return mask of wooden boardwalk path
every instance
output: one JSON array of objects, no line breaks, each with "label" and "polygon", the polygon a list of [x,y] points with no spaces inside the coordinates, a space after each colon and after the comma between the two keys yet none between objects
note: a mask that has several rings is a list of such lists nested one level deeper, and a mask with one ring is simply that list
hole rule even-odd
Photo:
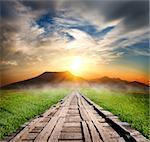
[{"label": "wooden boardwalk path", "polygon": [[51,108],[47,111],[41,116],[37,118],[32,121],[21,131],[14,137],[8,141],[15,142],[124,142],[129,141],[133,142],[135,141],[144,142],[149,141],[143,137],[139,132],[133,129],[126,123],[121,122],[118,118],[111,113],[96,105],[88,99],[83,96],[78,92],[74,92],[68,96],[57,105]]}]

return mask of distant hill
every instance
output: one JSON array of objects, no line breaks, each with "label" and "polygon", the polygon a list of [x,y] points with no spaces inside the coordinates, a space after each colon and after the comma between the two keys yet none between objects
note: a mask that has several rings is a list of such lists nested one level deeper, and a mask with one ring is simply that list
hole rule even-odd
[{"label": "distant hill", "polygon": [[117,78],[104,77],[97,79],[89,80],[85,80],[85,79],[74,75],[67,71],[63,72],[45,72],[38,76],[33,78],[18,82],[3,86],[1,89],[15,89],[32,88],[51,87],[63,86],[67,86],[68,87],[77,85],[78,87],[81,86],[95,87],[99,88],[102,87],[114,90],[128,91],[143,92],[148,92],[149,90],[149,86],[139,82],[133,81],[135,82],[131,82]]},{"label": "distant hill", "polygon": [[75,76],[69,72],[67,71],[63,72],[45,72],[38,76],[33,78],[21,81],[7,85],[6,85],[0,88],[5,89],[18,89],[27,88],[34,87],[32,88],[36,87],[37,88],[47,86],[47,87],[54,86],[67,83],[84,83],[87,81],[83,79],[83,78]]},{"label": "distant hill", "polygon": [[114,90],[130,91],[133,91],[133,89],[136,93],[136,91],[139,92],[149,92],[149,86],[143,83],[142,83],[135,81],[131,82],[124,80],[123,80],[119,78],[114,78],[106,77],[107,76],[97,79],[90,80],[90,85],[93,86],[98,87],[100,85],[106,88],[108,88]]}]

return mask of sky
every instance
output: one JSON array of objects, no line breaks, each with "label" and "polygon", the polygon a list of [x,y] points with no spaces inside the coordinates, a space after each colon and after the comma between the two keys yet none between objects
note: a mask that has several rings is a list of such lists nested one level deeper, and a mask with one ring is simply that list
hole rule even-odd
[{"label": "sky", "polygon": [[89,79],[106,76],[123,79],[131,81],[139,81],[147,84],[149,79],[148,60],[150,55],[149,50],[149,4],[148,0],[70,0],[61,0],[57,1],[47,0],[4,0],[0,0],[1,11],[0,26],[1,31],[0,38],[0,54],[1,52],[0,64],[1,85],[3,85],[33,77],[47,71],[70,71],[74,74]]}]

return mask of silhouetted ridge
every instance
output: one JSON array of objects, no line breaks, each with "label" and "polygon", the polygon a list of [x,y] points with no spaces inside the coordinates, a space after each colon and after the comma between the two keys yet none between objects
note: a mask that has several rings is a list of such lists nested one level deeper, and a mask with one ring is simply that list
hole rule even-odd
[{"label": "silhouetted ridge", "polygon": [[30,87],[41,87],[46,85],[48,86],[52,86],[58,84],[60,84],[68,82],[76,83],[81,82],[79,83],[84,82],[86,82],[83,78],[75,76],[69,72],[67,71],[63,71],[65,72],[45,72],[40,75],[33,78],[18,82],[7,85],[2,87],[2,89],[16,89]]},{"label": "silhouetted ridge", "polygon": [[139,92],[148,92],[149,90],[149,86],[143,83],[135,81],[131,82],[124,80],[123,80],[119,78],[110,78],[106,76],[98,79],[94,79],[90,81],[90,82],[91,85],[95,85],[96,86],[101,84],[104,87],[114,90],[122,90],[127,91],[134,90],[136,93],[136,91]]}]

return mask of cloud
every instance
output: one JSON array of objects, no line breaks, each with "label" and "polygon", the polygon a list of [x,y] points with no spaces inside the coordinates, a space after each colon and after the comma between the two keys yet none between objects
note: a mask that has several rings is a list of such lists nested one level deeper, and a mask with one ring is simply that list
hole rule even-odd
[{"label": "cloud", "polygon": [[73,1],[64,1],[62,5],[65,7],[69,7],[71,10],[71,8],[77,11],[79,11],[80,15],[81,15],[85,18],[89,19],[89,18],[93,19],[93,16],[100,20],[99,24],[100,23],[113,22],[111,21],[121,20],[123,25],[126,30],[134,30],[137,28],[142,28],[149,25],[149,1],[147,0],[141,1],[137,0],[129,1],[119,1],[115,0],[109,1],[103,1],[99,0],[89,1],[82,0],[77,2]]},{"label": "cloud", "polygon": [[21,3],[26,6],[31,8],[33,10],[44,10],[42,9],[48,10],[54,12],[55,10],[55,1],[43,0],[45,1],[28,1],[20,0]]},{"label": "cloud", "polygon": [[29,54],[35,46],[40,40],[40,36],[44,31],[44,29],[39,27],[35,22],[35,19],[39,16],[41,15],[41,11],[37,12],[31,10],[20,2],[16,0],[12,1],[0,1],[0,4],[1,2],[3,6],[2,9],[2,16],[0,26],[2,32],[1,32],[0,36],[1,44],[0,42],[2,54],[2,59],[8,59],[14,56],[15,56],[17,57],[19,52],[20,58],[23,58],[25,53],[25,52]]},{"label": "cloud", "polygon": [[6,1],[8,2],[4,1],[0,1],[1,9],[1,19],[5,20],[12,19],[10,20],[15,20],[16,19],[18,15],[16,7],[17,2],[15,1]]},{"label": "cloud", "polygon": [[3,65],[13,66],[17,66],[19,64],[15,61],[0,61],[0,64]]},{"label": "cloud", "polygon": [[[102,50],[108,49],[106,50],[112,50],[120,48],[127,48],[136,44],[138,44],[142,43],[146,41],[148,41],[148,39],[149,33],[147,29],[144,29],[133,31],[129,33],[125,33],[121,35],[120,36],[120,32],[118,29],[114,30],[109,33],[101,40],[99,40],[99,44],[101,45]],[[135,48],[131,49],[134,50],[138,50]],[[144,51],[146,49],[144,49],[141,47]],[[148,49],[148,45],[146,48]]]},{"label": "cloud", "polygon": [[[147,49],[130,48],[130,47],[148,40],[148,1],[89,1],[81,0],[80,2],[63,0],[58,2],[45,0],[43,1],[25,1],[21,0],[19,1],[16,0],[12,1],[1,1],[2,6],[2,21],[0,25],[2,29],[2,34],[0,35],[2,48],[2,59],[6,62],[0,64],[13,64],[15,60],[19,66],[28,65],[33,63],[42,64],[55,64],[56,60],[62,60],[69,59],[73,56],[82,56],[87,57],[99,64],[108,64],[127,54],[124,53],[132,52],[132,55],[140,55],[149,56]],[[123,48],[127,49],[122,51]]]}]

